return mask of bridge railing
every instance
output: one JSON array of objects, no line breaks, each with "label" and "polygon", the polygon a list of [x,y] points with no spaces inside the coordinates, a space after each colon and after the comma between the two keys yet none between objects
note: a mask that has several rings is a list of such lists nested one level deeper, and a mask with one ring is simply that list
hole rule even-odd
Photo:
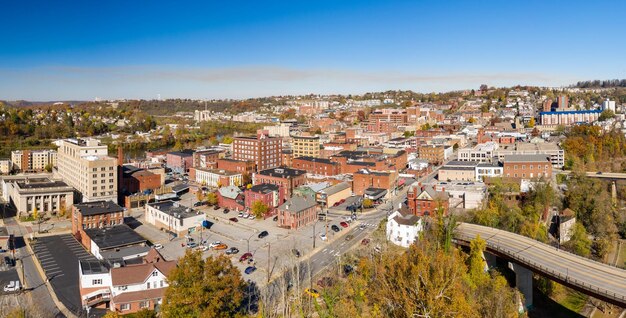
[{"label": "bridge railing", "polygon": [[[565,274],[542,265],[532,260],[522,256],[510,249],[499,246],[496,242],[486,240],[487,248],[508,256],[512,259],[521,264],[519,265],[524,265],[538,272],[542,272],[550,275],[568,283],[573,284],[591,293],[594,293],[608,299],[612,299],[623,304],[626,304],[626,295],[619,295],[616,293],[601,288],[577,279],[569,277],[568,273]],[[456,238],[458,241],[461,236],[463,241],[469,242],[475,238],[469,235],[461,234],[459,233]]]}]

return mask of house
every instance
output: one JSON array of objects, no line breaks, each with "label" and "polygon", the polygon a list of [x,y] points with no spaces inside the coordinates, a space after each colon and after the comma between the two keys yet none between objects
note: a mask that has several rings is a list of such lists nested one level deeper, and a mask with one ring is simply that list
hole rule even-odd
[{"label": "house", "polygon": [[189,168],[193,167],[193,150],[184,150],[178,151],[170,152],[166,154],[166,166],[172,170],[177,173],[183,173],[188,172]]},{"label": "house", "polygon": [[276,214],[276,208],[284,202],[284,189],[278,185],[270,184],[266,184],[265,183],[261,184],[255,185],[245,191],[245,207],[250,210],[255,202],[260,201],[270,208],[269,209],[265,216],[266,217]]},{"label": "house", "polygon": [[253,185],[264,184],[273,184],[284,188],[285,196],[287,198],[291,197],[293,189],[306,183],[306,170],[301,170],[282,167],[280,168],[273,168],[260,171],[253,175]]},{"label": "house", "polygon": [[79,260],[79,289],[82,306],[89,306],[93,308],[107,308],[108,302],[108,309],[123,314],[130,314],[144,309],[155,310],[162,303],[168,283],[167,277],[176,266],[176,261],[166,261],[155,249],[151,249],[146,256],[142,258],[142,263],[120,267],[109,267],[105,264],[95,260]]},{"label": "house", "polygon": [[217,192],[218,203],[217,203],[219,207],[231,209],[231,210],[242,211],[245,209],[245,203],[244,199],[243,192],[240,188],[233,185],[230,185],[219,188]]},{"label": "house", "polygon": [[166,200],[168,201],[156,202],[147,204],[145,207],[144,219],[147,224],[150,224],[160,229],[164,229],[171,233],[181,236],[188,234],[200,229],[205,218],[205,214],[199,211],[180,205],[177,201]]},{"label": "house", "polygon": [[363,195],[366,189],[370,188],[387,189],[393,189],[398,178],[398,173],[395,171],[383,172],[385,171],[373,171],[366,169],[362,169],[353,174],[353,191],[355,195]]},{"label": "house", "polygon": [[312,223],[317,220],[317,202],[311,198],[302,196],[294,196],[278,207],[278,217],[277,226],[293,230],[294,230]]},{"label": "house", "polygon": [[411,213],[418,216],[435,216],[438,209],[443,209],[443,215],[447,215],[449,208],[449,193],[445,191],[445,187],[440,191],[435,190],[432,186],[425,186],[420,183],[418,185],[410,188],[407,194],[407,200]]},{"label": "house", "polygon": [[423,224],[421,218],[411,213],[406,206],[393,212],[387,218],[386,232],[387,240],[397,245],[407,248],[416,241],[419,234],[423,229]]},{"label": "house", "polygon": [[72,233],[76,238],[80,242],[89,249],[90,244],[85,234],[85,230],[97,228],[113,227],[114,226],[123,224],[124,218],[124,208],[110,201],[97,201],[93,202],[75,204],[72,209]]}]

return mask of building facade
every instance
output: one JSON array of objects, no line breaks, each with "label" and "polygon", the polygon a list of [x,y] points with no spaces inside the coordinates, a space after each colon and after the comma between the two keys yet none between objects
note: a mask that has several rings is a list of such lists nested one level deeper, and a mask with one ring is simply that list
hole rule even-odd
[{"label": "building facade", "polygon": [[363,195],[366,189],[371,188],[383,189],[391,191],[396,186],[396,182],[398,178],[398,173],[395,171],[384,172],[378,171],[372,171],[364,169],[353,174],[353,193],[356,195]]},{"label": "building facade", "polygon": [[49,179],[47,176],[10,176],[2,178],[0,182],[3,198],[14,206],[18,214],[28,214],[33,212],[35,207],[40,215],[51,212],[56,213],[63,210],[69,212],[74,200],[74,189],[62,181]]},{"label": "building facade", "polygon": [[251,160],[255,162],[256,166],[256,171],[259,171],[272,168],[277,167],[282,165],[282,153],[283,147],[282,138],[270,137],[267,131],[259,130],[256,136],[245,136],[235,137],[233,143],[233,149],[232,158],[236,160]]},{"label": "building facade", "polygon": [[85,230],[98,228],[98,229],[110,227],[123,224],[124,220],[124,208],[110,201],[97,201],[93,202],[75,204],[72,209],[72,233],[85,247],[89,247],[91,245],[90,240],[86,234]]},{"label": "building facade", "polygon": [[101,146],[99,141],[94,139],[81,140],[75,139],[67,139],[59,142],[58,155],[58,173],[67,184],[73,187],[80,193],[81,201],[86,202],[105,200],[117,201],[118,197],[118,192],[117,159],[109,156],[106,144]]},{"label": "building facade", "polygon": [[225,186],[232,185],[239,186],[243,184],[242,174],[234,172],[218,169],[214,169],[192,168],[189,174],[189,179],[194,181],[197,183],[208,187],[217,188],[221,186]]},{"label": "building facade", "polygon": [[341,173],[341,165],[329,159],[318,158],[308,157],[299,157],[292,160],[292,167],[296,169],[304,170],[309,173],[317,175],[329,176],[333,176]]},{"label": "building facade", "polygon": [[429,186],[425,186],[420,183],[416,187],[411,187],[407,193],[408,206],[411,213],[418,216],[435,216],[437,212],[441,209],[444,215],[448,215],[449,205],[449,200],[450,196],[448,192],[446,192],[444,187],[440,192]]},{"label": "building facade", "polygon": [[294,196],[278,207],[278,215],[277,225],[280,227],[295,230],[317,221],[318,218],[317,213],[317,202],[313,199],[308,197]]},{"label": "building facade", "polygon": [[549,178],[552,176],[552,165],[549,156],[545,155],[508,155],[504,157],[503,166],[503,175],[508,178],[522,179]]},{"label": "building facade", "polygon": [[291,149],[293,152],[293,158],[303,157],[304,156],[318,158],[316,157],[320,157],[320,138],[316,136],[292,136]]},{"label": "building facade", "polygon": [[164,229],[171,233],[175,233],[179,236],[184,236],[200,229],[205,218],[205,214],[191,208],[180,205],[178,202],[170,200],[166,201],[151,203],[145,205],[144,219],[146,223],[150,224],[160,229]]},{"label": "building facade", "polygon": [[423,226],[421,218],[412,214],[407,209],[403,209],[392,212],[387,218],[386,231],[387,240],[396,245],[407,248],[417,240],[419,233],[423,230]]},{"label": "building facade", "polygon": [[16,150],[11,152],[11,161],[13,164],[13,169],[22,172],[43,172],[48,168],[52,169],[57,167],[58,157],[57,151],[53,150]]},{"label": "building facade", "polygon": [[253,185],[264,184],[272,184],[277,185],[283,188],[285,192],[285,197],[288,198],[292,196],[293,189],[305,184],[306,180],[306,170],[301,170],[281,167],[281,168],[266,169],[254,174],[252,183]]}]

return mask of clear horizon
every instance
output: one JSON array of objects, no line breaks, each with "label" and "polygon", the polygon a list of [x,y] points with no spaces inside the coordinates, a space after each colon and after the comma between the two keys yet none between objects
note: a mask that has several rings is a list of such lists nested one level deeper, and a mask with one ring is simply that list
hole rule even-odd
[{"label": "clear horizon", "polygon": [[482,84],[498,87],[520,85],[559,87],[586,80],[626,78],[626,62],[622,56],[626,46],[621,40],[626,21],[621,15],[626,11],[626,3],[618,1],[552,1],[477,2],[449,1],[445,3],[429,1],[322,1],[273,1],[235,5],[231,3],[191,2],[176,6],[164,1],[126,3],[122,1],[99,3],[72,1],[55,4],[44,1],[28,6],[22,3],[5,4],[5,26],[0,31],[4,46],[0,53],[0,99],[40,101],[109,99],[157,99],[183,98],[236,99],[279,95],[330,94],[361,94],[367,92],[394,90],[410,90],[423,93],[475,89]]}]

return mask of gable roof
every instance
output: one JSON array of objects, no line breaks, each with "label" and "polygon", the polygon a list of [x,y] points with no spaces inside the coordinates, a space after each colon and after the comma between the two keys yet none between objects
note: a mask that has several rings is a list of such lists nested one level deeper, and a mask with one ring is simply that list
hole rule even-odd
[{"label": "gable roof", "polygon": [[437,199],[448,200],[450,196],[448,192],[444,191],[438,191],[436,190],[431,186],[426,185],[421,188],[423,189],[417,189],[419,188],[415,187],[416,191],[418,191],[417,197],[421,196],[424,192],[433,200]]},{"label": "gable roof", "polygon": [[238,195],[242,193],[241,189],[233,185],[228,185],[230,186],[224,186],[219,188],[218,191],[221,196],[227,198],[232,199],[236,199]]},{"label": "gable roof", "polygon": [[317,205],[316,201],[307,197],[294,196],[279,207],[279,210],[286,211],[292,213],[296,213],[308,209]]},{"label": "gable roof", "polygon": [[115,268],[111,269],[111,278],[113,286],[118,286],[138,284],[143,283],[152,274],[154,270],[157,270],[164,275],[168,276],[172,269],[176,267],[176,261],[161,261],[161,262],[141,264]]}]

